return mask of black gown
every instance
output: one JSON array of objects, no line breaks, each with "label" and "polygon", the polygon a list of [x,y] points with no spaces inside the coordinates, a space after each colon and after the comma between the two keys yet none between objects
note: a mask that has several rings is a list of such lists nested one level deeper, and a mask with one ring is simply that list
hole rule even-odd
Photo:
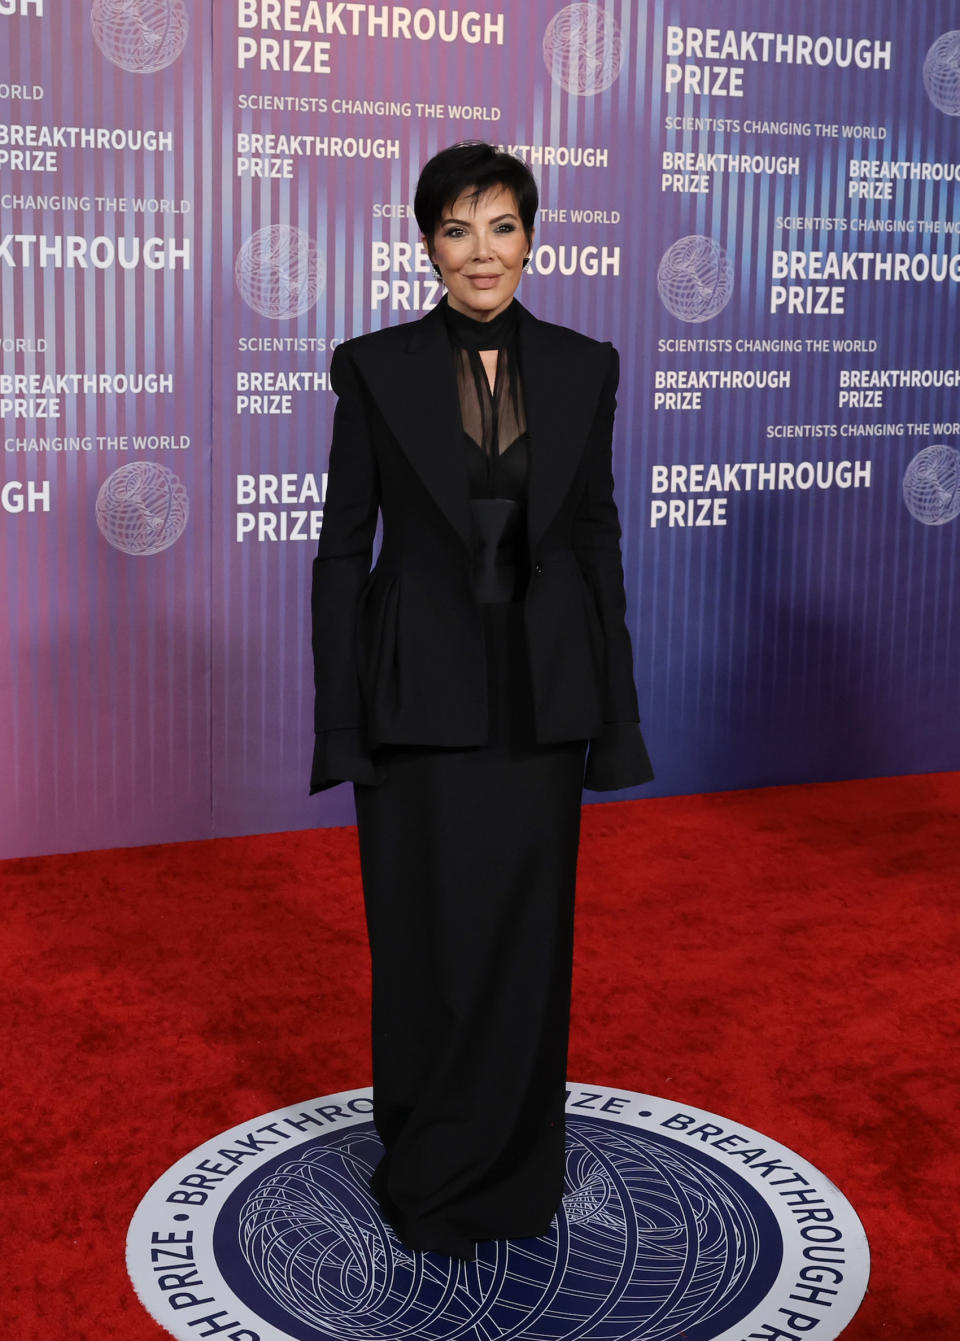
[{"label": "black gown", "polygon": [[[382,783],[355,789],[364,895],[372,963],[374,1121],[386,1151],[370,1183],[385,1217],[407,1247],[473,1259],[477,1241],[545,1234],[562,1198],[564,1179],[564,1111],[576,868],[586,741],[537,745],[521,605],[527,578],[525,519],[528,449],[510,310],[483,326],[448,309],[452,370],[459,387],[464,438],[450,450],[463,452],[474,523],[474,591],[483,616],[490,710],[489,743],[473,748],[379,747],[375,756]],[[492,396],[477,351],[499,348],[496,385]]]}]

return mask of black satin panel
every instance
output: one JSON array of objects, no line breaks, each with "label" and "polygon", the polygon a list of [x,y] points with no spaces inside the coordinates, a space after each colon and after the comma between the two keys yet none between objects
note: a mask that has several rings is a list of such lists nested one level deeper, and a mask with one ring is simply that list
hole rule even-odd
[{"label": "black satin panel", "polygon": [[476,534],[473,577],[475,598],[482,604],[509,602],[518,599],[518,584],[516,556],[516,537],[519,530],[520,506],[515,501],[502,499],[472,500]]},{"label": "black satin panel", "polygon": [[525,508],[529,452],[526,435],[518,439],[503,453],[496,457],[486,457],[466,434],[464,440],[474,526],[473,582],[476,599],[482,604],[521,600],[526,585],[527,571],[525,525]]}]

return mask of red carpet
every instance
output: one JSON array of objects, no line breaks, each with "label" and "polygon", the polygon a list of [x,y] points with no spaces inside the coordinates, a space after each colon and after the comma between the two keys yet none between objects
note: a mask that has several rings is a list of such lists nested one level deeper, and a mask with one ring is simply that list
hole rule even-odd
[{"label": "red carpet", "polygon": [[[767,1133],[813,1162],[840,1186],[864,1221],[873,1254],[872,1288],[843,1341],[928,1341],[960,1332],[959,1173],[954,1123],[958,1106],[960,775],[949,774],[590,806],[584,812],[570,1076],[690,1103]],[[165,1336],[134,1298],[123,1267],[126,1225],[146,1186],[182,1153],[237,1122],[298,1100],[369,1083],[366,958],[354,831],[340,829],[11,861],[0,864],[4,907],[3,1010],[7,1123],[4,1179],[5,1339],[139,1341]]]}]

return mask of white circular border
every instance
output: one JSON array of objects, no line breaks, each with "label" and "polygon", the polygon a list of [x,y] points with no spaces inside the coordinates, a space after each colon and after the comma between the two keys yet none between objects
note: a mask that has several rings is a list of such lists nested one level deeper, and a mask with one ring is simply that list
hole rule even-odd
[{"label": "white circular border", "polygon": [[[870,1263],[868,1240],[859,1218],[840,1190],[809,1162],[768,1136],[698,1108],[639,1093],[569,1083],[566,1110],[676,1139],[681,1148],[688,1144],[761,1191],[784,1237],[781,1269],[763,1304],[711,1341],[742,1341],[753,1330],[763,1337],[765,1327],[791,1331],[786,1311],[816,1318],[816,1324],[803,1330],[817,1341],[834,1341],[856,1314],[868,1286]],[[161,1175],[139,1203],[129,1227],[126,1250],[127,1269],[140,1300],[154,1319],[177,1339],[189,1341],[208,1333],[201,1320],[217,1314],[216,1336],[241,1341],[291,1341],[290,1334],[251,1314],[220,1276],[213,1252],[213,1233],[218,1214],[238,1180],[227,1174],[208,1194],[204,1205],[172,1204],[167,1198],[191,1174],[213,1179],[209,1165],[224,1166],[217,1153],[234,1141],[264,1147],[232,1168],[242,1176],[276,1157],[280,1149],[292,1150],[326,1131],[345,1129],[372,1119],[372,1089],[366,1088],[329,1095],[278,1110],[235,1126],[197,1147]],[[797,1272],[813,1264],[802,1253],[818,1242],[804,1235],[821,1222],[838,1229],[845,1256],[834,1264],[844,1275],[829,1306],[791,1297],[802,1287]],[[809,1210],[829,1211],[832,1219],[801,1222],[802,1205],[791,1206],[790,1190],[803,1189]],[[162,1291],[156,1282],[166,1273],[183,1273],[184,1287]],[[205,1303],[172,1309],[170,1299],[192,1295]],[[741,1156],[750,1149],[764,1152],[746,1164]]]}]

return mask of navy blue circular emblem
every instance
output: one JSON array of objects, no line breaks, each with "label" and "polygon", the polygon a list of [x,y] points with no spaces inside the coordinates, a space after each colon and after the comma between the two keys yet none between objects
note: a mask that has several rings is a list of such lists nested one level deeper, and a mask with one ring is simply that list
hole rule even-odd
[{"label": "navy blue circular emblem", "polygon": [[383,1151],[371,1123],[313,1138],[293,1156],[281,1154],[240,1182],[226,1201],[214,1229],[214,1250],[222,1277],[251,1310],[301,1341],[329,1338],[447,1340],[482,1324],[493,1337],[536,1336],[548,1341],[569,1336],[571,1317],[590,1325],[589,1336],[619,1341],[684,1333],[685,1341],[706,1341],[751,1312],[775,1281],[782,1258],[782,1239],[775,1219],[761,1195],[693,1148],[684,1150],[660,1134],[624,1129],[582,1114],[567,1119],[567,1193],[549,1236],[480,1244],[476,1264],[460,1263],[436,1254],[409,1253],[381,1221],[368,1188],[368,1177]]},{"label": "navy blue circular emblem", "polygon": [[235,1341],[476,1341],[534,1338],[538,1341],[740,1341],[752,1326],[765,1335],[809,1332],[830,1341],[852,1317],[866,1288],[868,1257],[865,1236],[851,1207],[818,1170],[766,1137],[696,1109],[622,1091],[571,1088],[567,1106],[566,1193],[549,1233],[539,1238],[481,1242],[473,1263],[406,1249],[381,1218],[367,1183],[382,1150],[370,1117],[369,1091],[353,1091],[256,1119],[215,1139],[169,1170],[146,1195],[131,1224],[127,1260],[135,1286],[152,1314],[177,1337],[195,1337],[200,1326]]}]

